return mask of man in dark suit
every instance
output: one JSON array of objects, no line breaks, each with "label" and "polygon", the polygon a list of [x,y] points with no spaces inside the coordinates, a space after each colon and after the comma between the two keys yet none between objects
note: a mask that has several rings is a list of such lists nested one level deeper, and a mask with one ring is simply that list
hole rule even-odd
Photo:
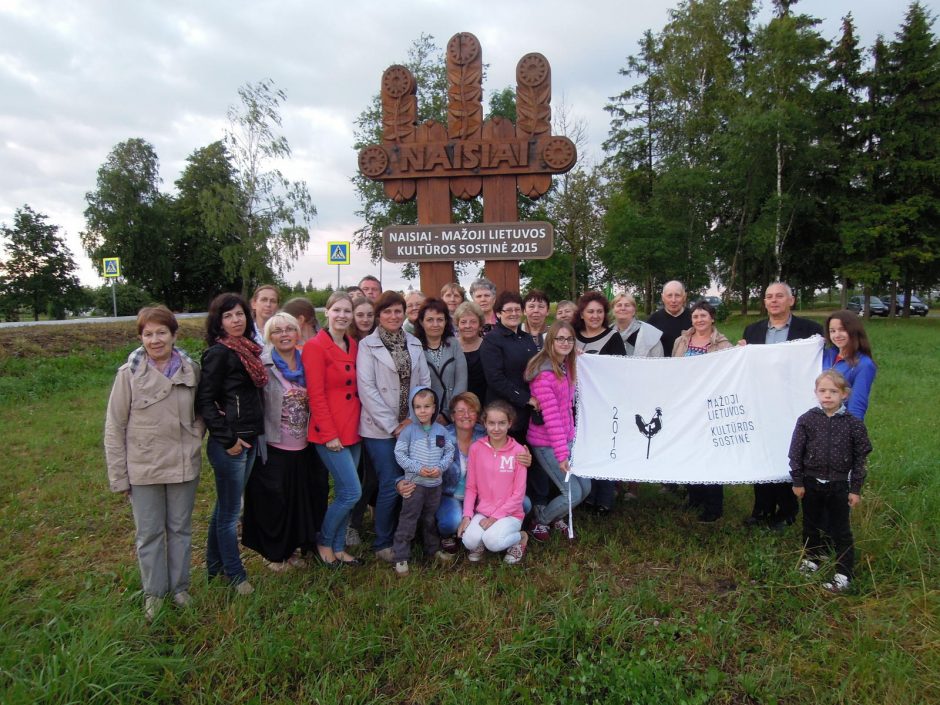
[{"label": "man in dark suit", "polygon": [[[814,321],[792,315],[791,311],[795,301],[791,288],[784,282],[774,282],[767,287],[764,298],[764,305],[769,316],[746,327],[743,340],[738,344],[772,344],[824,334],[822,327]],[[766,523],[777,530],[795,522],[799,509],[798,501],[791,489],[791,482],[754,484],[755,501],[751,516],[744,521],[748,526]]]}]

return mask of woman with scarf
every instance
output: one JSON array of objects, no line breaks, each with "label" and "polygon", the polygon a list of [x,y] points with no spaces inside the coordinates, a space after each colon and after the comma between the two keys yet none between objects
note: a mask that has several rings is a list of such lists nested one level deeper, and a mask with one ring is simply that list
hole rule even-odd
[{"label": "woman with scarf", "polygon": [[378,484],[374,524],[376,536],[373,547],[379,559],[394,563],[392,544],[396,521],[396,508],[399,491],[406,496],[409,492],[408,483],[399,484],[403,472],[394,458],[395,442],[401,431],[410,423],[408,402],[410,390],[417,386],[430,386],[430,376],[421,342],[402,328],[405,318],[405,300],[398,292],[386,291],[375,302],[375,314],[378,324],[374,332],[360,342],[357,355],[357,382],[362,409],[359,432],[376,472]]},{"label": "woman with scarf", "polygon": [[208,346],[201,359],[203,373],[196,393],[196,411],[205,421],[209,434],[206,453],[214,471],[217,497],[209,524],[206,558],[209,580],[223,576],[240,595],[247,595],[253,591],[239,553],[237,527],[243,493],[258,450],[258,438],[264,434],[262,391],[268,382],[268,374],[260,358],[261,347],[250,338],[252,324],[247,303],[238,293],[223,293],[212,299],[206,321],[206,341]]},{"label": "woman with scarf", "polygon": [[243,545],[258,552],[272,571],[282,572],[294,567],[304,567],[304,562],[294,551],[316,542],[315,494],[312,453],[307,440],[307,428],[310,415],[307,390],[299,345],[302,329],[298,320],[288,313],[278,312],[266,321],[263,334],[265,345],[261,358],[267,372],[268,380],[263,392],[264,402],[264,449],[251,472],[246,485],[242,537]]},{"label": "woman with scarf", "polygon": [[130,501],[136,529],[135,543],[143,586],[145,617],[152,620],[166,596],[171,597],[175,605],[185,608],[190,602],[191,521],[201,466],[202,420],[195,415],[193,403],[200,373],[200,367],[175,345],[179,323],[164,305],[140,309],[137,320],[137,329],[142,345],[131,353],[127,362],[118,369],[107,408],[104,441],[110,490],[124,494]]}]

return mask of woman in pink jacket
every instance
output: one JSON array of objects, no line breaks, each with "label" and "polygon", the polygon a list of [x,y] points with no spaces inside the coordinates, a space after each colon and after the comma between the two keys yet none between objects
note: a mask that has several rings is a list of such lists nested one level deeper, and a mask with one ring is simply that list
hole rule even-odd
[{"label": "woman in pink jacket", "polygon": [[548,329],[542,350],[532,358],[526,370],[526,379],[529,383],[531,394],[538,400],[542,418],[534,413],[528,426],[527,439],[538,462],[561,493],[541,509],[537,521],[564,532],[572,539],[573,534],[564,519],[569,503],[572,508],[581,503],[591,491],[591,480],[569,474],[570,449],[575,435],[573,406],[576,382],[576,334],[570,323],[558,320]]}]

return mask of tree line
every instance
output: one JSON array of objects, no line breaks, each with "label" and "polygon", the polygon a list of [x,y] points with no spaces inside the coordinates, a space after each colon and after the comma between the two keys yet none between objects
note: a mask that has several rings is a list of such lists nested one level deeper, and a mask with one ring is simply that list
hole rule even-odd
[{"label": "tree line", "polygon": [[[537,203],[519,195],[520,217],[553,221],[557,233],[555,255],[549,260],[523,262],[522,274],[555,298],[569,298],[586,289],[615,285],[638,290],[649,306],[664,282],[679,278],[695,291],[716,281],[745,311],[750,297],[781,277],[806,293],[841,284],[843,300],[851,288],[900,290],[929,289],[940,279],[940,240],[937,233],[940,178],[940,62],[932,18],[919,2],[912,3],[892,40],[879,37],[871,48],[861,48],[851,14],[843,18],[840,35],[832,42],[821,36],[819,19],[796,11],[796,0],[775,0],[769,21],[758,22],[758,4],[750,0],[685,0],[670,12],[668,23],[657,32],[648,29],[620,72],[629,86],[606,105],[611,121],[602,163],[591,165],[582,160]],[[443,53],[428,35],[416,39],[405,62],[418,81],[419,119],[446,122],[446,73]],[[383,197],[381,184],[354,177],[362,206],[358,242],[378,256],[382,226],[415,221],[414,203],[394,204]],[[381,139],[379,94],[359,117],[356,149]],[[583,125],[563,106],[555,109],[555,132],[582,141]],[[488,116],[515,117],[514,94],[510,87],[492,95]],[[455,219],[470,221],[478,216],[478,202],[455,202]]]},{"label": "tree line", "polygon": [[[85,229],[80,235],[85,252],[99,270],[105,257],[121,258],[123,301],[136,305],[159,300],[175,310],[204,309],[213,296],[224,289],[248,292],[259,282],[274,282],[309,244],[309,226],[316,210],[305,182],[287,180],[276,166],[292,154],[287,139],[277,131],[281,124],[280,107],[287,96],[269,79],[240,87],[238,104],[228,109],[228,127],[223,138],[191,152],[175,185],[175,193],[162,192],[158,157],[153,145],[143,138],[132,138],[115,145],[97,172],[96,188],[86,194]],[[93,305],[110,311],[111,305],[80,289],[75,273],[75,263],[56,226],[47,223],[47,217],[26,205],[16,211],[12,225],[2,227],[7,255],[0,269],[0,308],[7,319],[15,318],[20,307],[31,308],[36,319],[42,313],[62,318],[66,308],[74,311]]]}]

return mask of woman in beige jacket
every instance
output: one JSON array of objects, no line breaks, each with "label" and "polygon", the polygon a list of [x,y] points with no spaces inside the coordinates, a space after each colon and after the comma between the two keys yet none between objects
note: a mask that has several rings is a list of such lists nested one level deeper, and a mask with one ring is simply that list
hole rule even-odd
[{"label": "woman in beige jacket", "polygon": [[151,620],[168,594],[179,607],[189,605],[191,538],[191,520],[201,463],[201,447],[204,425],[194,412],[194,400],[200,372],[199,366],[174,346],[179,325],[172,313],[163,306],[143,308],[138,314],[137,327],[142,344],[118,370],[108,404],[105,428],[105,449],[110,489],[129,496],[136,527],[136,545],[145,599],[145,616]]}]

